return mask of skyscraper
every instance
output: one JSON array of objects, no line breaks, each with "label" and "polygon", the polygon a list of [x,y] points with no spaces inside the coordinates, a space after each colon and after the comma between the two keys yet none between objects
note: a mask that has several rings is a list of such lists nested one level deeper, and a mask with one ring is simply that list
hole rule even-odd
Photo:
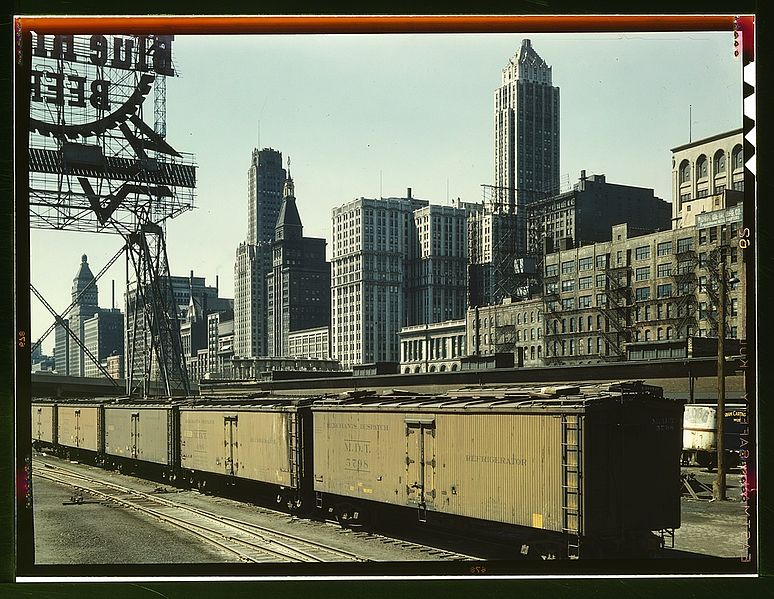
[{"label": "skyscraper", "polygon": [[[101,362],[111,354],[122,355],[124,350],[123,316],[118,309],[101,309],[98,304],[98,289],[88,263],[87,255],[83,255],[78,271],[73,280],[71,295],[74,304],[65,323],[72,332],[94,357]],[[92,362],[84,349],[68,335],[61,325],[57,325],[55,333],[55,358],[56,368],[59,374],[83,377],[99,377],[103,376],[98,367]]]},{"label": "skyscraper", "polygon": [[266,278],[272,269],[272,247],[275,227],[282,202],[282,195],[286,174],[282,166],[282,153],[270,148],[254,149],[248,173],[248,229],[246,241],[239,245],[236,252],[234,279],[235,285],[234,312],[234,355],[238,357],[249,357],[266,356],[268,347],[267,328],[267,287]]},{"label": "skyscraper", "polygon": [[560,137],[560,119],[559,88],[552,85],[552,68],[533,50],[530,39],[524,39],[519,49],[502,71],[501,85],[495,92],[495,138],[494,142],[495,184],[504,189],[502,199],[503,208],[511,213],[518,212],[518,207],[558,192],[559,185]]},{"label": "skyscraper", "polygon": [[283,200],[276,225],[273,247],[273,270],[267,277],[268,357],[285,357],[290,355],[288,341],[290,332],[330,326],[330,264],[325,259],[325,239],[304,237],[302,224],[296,202],[293,183],[288,163],[288,173],[284,189]]},{"label": "skyscraper", "polygon": [[346,368],[359,364],[400,360],[399,330],[409,324],[430,324],[465,316],[467,244],[466,216],[470,208],[460,204],[453,206],[430,206],[427,201],[413,198],[409,187],[406,198],[358,199],[333,209],[332,296],[332,316],[331,331],[333,355]]}]

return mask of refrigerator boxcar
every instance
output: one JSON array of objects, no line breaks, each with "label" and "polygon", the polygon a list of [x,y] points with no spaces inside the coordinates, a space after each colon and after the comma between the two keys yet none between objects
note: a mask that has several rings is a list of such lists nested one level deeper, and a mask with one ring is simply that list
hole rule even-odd
[{"label": "refrigerator boxcar", "polygon": [[103,405],[99,403],[57,403],[57,437],[58,445],[67,453],[73,456],[79,454],[93,455],[98,458],[102,455],[104,447],[103,441],[104,413]]},{"label": "refrigerator boxcar", "polygon": [[160,472],[165,478],[174,479],[174,470],[178,462],[177,406],[166,404],[123,404],[104,406],[104,450],[107,462],[111,465],[121,469],[140,470],[147,469]]},{"label": "refrigerator boxcar", "polygon": [[305,469],[308,458],[305,438],[309,425],[307,421],[308,408],[304,402],[260,399],[249,404],[233,405],[180,405],[179,410],[180,466],[182,472],[201,488],[215,482],[235,484],[241,480],[268,484],[280,490],[280,498],[300,505]]},{"label": "refrigerator boxcar", "polygon": [[57,425],[56,418],[57,412],[55,403],[37,402],[31,405],[32,429],[32,434],[33,446],[37,449],[52,448],[57,445]]},{"label": "refrigerator boxcar", "polygon": [[321,402],[313,406],[314,486],[318,504],[328,505],[344,519],[367,513],[382,504],[415,509],[423,520],[432,518],[433,513],[502,523],[549,534],[572,552],[584,544],[588,553],[604,549],[615,551],[639,542],[652,543],[652,531],[671,532],[680,525],[680,464],[682,403],[662,398],[661,388],[630,384],[588,388],[484,390],[432,397],[399,397]]}]

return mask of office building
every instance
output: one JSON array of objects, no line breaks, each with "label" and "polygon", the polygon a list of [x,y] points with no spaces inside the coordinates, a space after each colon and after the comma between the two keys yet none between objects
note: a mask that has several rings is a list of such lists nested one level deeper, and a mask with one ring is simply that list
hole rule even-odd
[{"label": "office building", "polygon": [[330,323],[330,263],[326,262],[325,239],[304,237],[302,224],[297,206],[293,181],[288,165],[288,176],[285,183],[283,200],[276,224],[272,253],[273,259],[273,269],[267,276],[267,310],[268,356],[281,357],[290,355],[289,336],[292,332],[320,327],[328,327]]},{"label": "office building", "polygon": [[468,208],[456,206],[429,205],[413,211],[413,230],[415,234],[410,239],[406,278],[407,304],[407,325],[432,324],[462,318],[467,307],[467,259]]},{"label": "office building", "polygon": [[468,309],[466,317],[467,353],[472,356],[492,356],[498,354],[514,354],[514,364],[522,364],[526,367],[540,366],[544,365],[543,314],[544,307],[542,298],[523,300],[516,300],[506,297],[501,303]]},{"label": "office building", "polygon": [[579,182],[571,190],[531,204],[527,208],[527,253],[540,256],[543,252],[550,253],[560,248],[564,249],[609,240],[612,225],[628,223],[629,231],[643,233],[671,229],[671,208],[669,203],[655,196],[653,189],[608,183],[604,175],[594,175],[587,177],[585,171],[581,171]]},{"label": "office building", "polygon": [[330,326],[321,327],[301,330],[290,332],[288,336],[288,349],[287,356],[293,358],[312,358],[322,360],[327,360],[331,358],[330,335]]},{"label": "office building", "polygon": [[262,150],[253,150],[251,163],[248,172],[248,224],[246,240],[237,247],[234,271],[234,354],[240,357],[252,357],[266,355],[268,348],[268,334],[267,317],[268,301],[267,276],[272,270],[272,250],[275,228],[281,207],[286,174],[282,164],[282,153],[269,147]]},{"label": "office building", "polygon": [[494,142],[495,185],[506,190],[502,196],[504,212],[517,213],[520,207],[550,195],[555,195],[559,192],[560,123],[559,88],[552,85],[552,68],[535,52],[529,39],[523,39],[520,47],[502,71],[500,87],[495,91]]},{"label": "office building", "polygon": [[728,279],[726,334],[729,338],[744,338],[746,334],[744,296],[746,281],[743,252],[739,245],[739,232],[742,221],[742,209],[740,205],[729,209],[701,214],[696,218],[696,227],[683,227],[644,235],[631,231],[627,224],[613,225],[611,241],[558,251],[545,257],[544,285],[545,321],[545,360],[547,364],[573,364],[626,359],[626,345],[696,337],[717,336],[718,326],[717,318],[720,260],[725,260]]},{"label": "office building", "polygon": [[[708,211],[730,207],[720,202],[729,197],[736,202],[741,201],[740,196],[744,189],[744,171],[743,130],[739,128],[728,132],[722,133],[672,148],[672,209],[676,227],[690,226],[694,214],[702,210]],[[709,210],[705,203],[695,201],[712,196],[714,198]],[[729,196],[726,191],[740,192]],[[716,205],[714,199],[720,199]]]},{"label": "office building", "polygon": [[332,301],[332,336],[333,357],[340,360],[344,369],[359,364],[400,361],[399,331],[404,326],[428,324],[463,318],[466,306],[467,222],[470,207],[459,203],[449,206],[431,206],[427,201],[414,198],[409,187],[405,198],[357,199],[333,210]]},{"label": "office building", "polygon": [[399,335],[401,349],[400,372],[405,373],[438,372],[447,372],[460,370],[461,359],[467,355],[466,336],[466,321],[462,319],[423,324],[404,327],[400,330]]},{"label": "office building", "polygon": [[353,365],[377,362],[399,362],[398,330],[406,324],[406,261],[416,233],[413,212],[428,205],[428,201],[413,198],[409,189],[406,198],[358,199],[333,209],[332,288],[331,302],[332,314],[331,331],[333,355],[346,370]]},{"label": "office building", "polygon": [[73,280],[71,295],[73,305],[64,321],[67,326],[80,343],[76,342],[59,323],[55,329],[55,366],[59,374],[82,377],[104,377],[97,364],[88,356],[87,349],[101,365],[110,354],[122,355],[124,350],[123,316],[120,310],[114,308],[108,309],[100,308],[98,302],[98,287],[89,265],[87,256],[83,254],[78,271]]}]

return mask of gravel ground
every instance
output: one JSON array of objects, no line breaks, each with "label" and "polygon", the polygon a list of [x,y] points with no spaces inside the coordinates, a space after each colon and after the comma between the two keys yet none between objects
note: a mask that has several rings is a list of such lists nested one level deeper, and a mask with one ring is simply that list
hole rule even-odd
[{"label": "gravel ground", "polygon": [[[745,504],[742,500],[742,477],[740,471],[736,470],[727,474],[727,500],[720,502],[683,497],[681,504],[682,512],[682,526],[675,533],[675,550],[710,556],[731,558],[748,556],[747,536],[748,532]],[[698,481],[711,487],[716,476],[716,472],[708,472],[697,467],[683,469],[683,473],[692,473]]]},{"label": "gravel ground", "polygon": [[[61,503],[69,501],[72,492],[69,487],[33,477],[36,564],[156,563],[236,562],[236,558],[208,548],[203,541],[143,515],[115,506],[93,503],[65,506]],[[189,505],[304,538],[357,554],[369,560],[387,562],[444,560],[441,556],[417,549],[383,541],[372,536],[343,529],[336,524],[304,520],[229,499],[200,494],[196,491],[178,490],[173,487],[164,487],[171,492],[164,497]],[[147,492],[160,487],[157,483],[81,464],[70,464],[54,458],[44,458],[54,464],[63,465],[101,479],[116,482],[124,486]]]},{"label": "gravel ground", "polygon": [[78,505],[62,505],[70,501],[73,492],[70,487],[33,477],[33,508],[36,564],[91,564],[208,563],[229,561],[230,557],[207,545],[194,542],[194,538],[167,525],[132,511],[109,504],[100,503],[84,494],[85,503]]}]

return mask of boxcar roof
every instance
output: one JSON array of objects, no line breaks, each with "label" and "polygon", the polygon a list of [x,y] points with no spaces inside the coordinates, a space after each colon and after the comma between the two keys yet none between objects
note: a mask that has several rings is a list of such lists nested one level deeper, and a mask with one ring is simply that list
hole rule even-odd
[{"label": "boxcar roof", "polygon": [[612,399],[625,401],[663,399],[663,393],[660,387],[645,385],[640,381],[631,381],[591,385],[531,386],[526,385],[497,388],[465,388],[438,395],[426,395],[401,392],[379,396],[326,398],[315,403],[312,409],[329,410],[398,410],[421,411],[435,410],[450,411],[495,411],[532,410],[557,412],[568,411],[584,411],[592,405],[604,405]]}]

